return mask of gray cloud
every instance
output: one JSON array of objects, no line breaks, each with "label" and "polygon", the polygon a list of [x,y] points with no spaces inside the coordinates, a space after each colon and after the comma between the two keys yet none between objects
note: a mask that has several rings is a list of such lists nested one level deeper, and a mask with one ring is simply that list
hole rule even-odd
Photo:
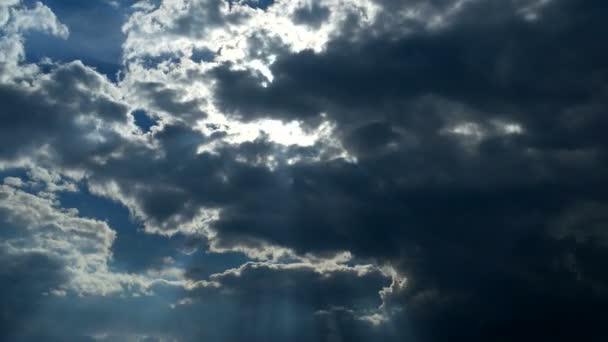
[{"label": "gray cloud", "polygon": [[331,12],[329,8],[325,6],[319,4],[315,2],[310,5],[311,6],[305,5],[294,11],[293,20],[295,23],[309,25],[317,28],[323,24],[323,22],[327,20]]},{"label": "gray cloud", "polygon": [[[34,313],[45,288],[77,289],[75,261],[51,254],[50,242],[59,241],[82,253],[102,254],[103,266],[109,259],[112,239],[100,241],[95,229],[111,232],[104,223],[80,217],[53,204],[53,193],[70,187],[50,176],[57,174],[128,208],[134,221],[150,234],[184,234],[204,250],[241,252],[254,261],[211,276],[196,271],[201,265],[159,266],[156,272],[174,276],[149,286],[148,297],[51,297],[53,312],[80,323],[71,335],[111,339],[245,340],[311,340],[378,341],[412,339],[423,341],[605,340],[601,316],[608,306],[605,245],[607,164],[605,128],[607,50],[599,42],[606,29],[602,23],[606,7],[598,1],[404,1],[376,0],[377,10],[341,9],[331,2],[285,11],[285,18],[328,42],[298,40],[267,23],[266,30],[256,30],[286,5],[278,1],[263,10],[217,2],[167,2],[134,12],[126,26],[125,63],[138,56],[175,53],[175,61],[150,65],[132,63],[121,83],[114,84],[79,62],[54,65],[47,72],[33,68],[24,79],[5,72],[0,85],[1,112],[0,157],[3,163],[28,167],[33,178],[50,184],[45,193],[27,194],[28,180],[7,176],[0,201],[3,235],[11,246],[22,240],[33,250],[0,254],[1,278],[29,284],[23,288],[8,286],[5,292],[16,299],[5,302],[2,325],[13,325],[12,334]],[[332,125],[331,135],[306,145],[287,145],[271,140],[274,131],[237,141],[233,132],[268,119],[294,123],[311,132],[323,125]],[[134,107],[162,116],[161,124],[145,135],[138,133],[126,114]],[[194,62],[181,57],[210,34],[222,48],[213,59]],[[62,339],[51,317],[40,317],[31,339],[47,334]],[[108,278],[133,281],[146,274],[121,275],[106,269]],[[342,157],[323,157],[342,147]],[[17,59],[12,68],[32,68]],[[49,220],[27,219],[30,212]],[[342,251],[353,257],[336,261]],[[34,175],[34,167],[51,170]],[[361,264],[373,265],[360,275]],[[107,278],[96,285],[112,284]],[[324,37],[323,28],[334,29]],[[244,32],[245,38],[229,36]]]},{"label": "gray cloud", "polygon": [[181,118],[189,122],[194,122],[198,119],[204,118],[206,114],[200,110],[201,101],[200,99],[192,100],[186,100],[182,101],[178,90],[167,88],[162,84],[149,82],[147,83],[140,83],[136,85],[138,95],[144,98],[143,102],[149,103],[149,109],[156,111],[160,111],[171,117],[176,117]]},{"label": "gray cloud", "polygon": [[3,159],[13,159],[34,154],[46,146],[50,148],[50,153],[68,163],[82,163],[86,158],[101,157],[115,150],[120,142],[121,136],[110,126],[114,124],[126,123],[128,106],[113,96],[115,91],[108,81],[91,69],[78,62],[73,62],[55,68],[50,74],[40,77],[30,86],[15,84],[0,84],[0,96],[4,104],[0,117],[2,121],[2,134],[0,151]]}]

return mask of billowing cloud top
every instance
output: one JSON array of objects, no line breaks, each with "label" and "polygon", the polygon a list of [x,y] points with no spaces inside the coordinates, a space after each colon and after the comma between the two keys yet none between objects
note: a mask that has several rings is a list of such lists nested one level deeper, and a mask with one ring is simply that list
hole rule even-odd
[{"label": "billowing cloud top", "polygon": [[372,341],[607,341],[603,314],[608,308],[608,134],[608,50],[604,43],[608,8],[603,1],[549,0],[124,0],[120,1],[0,0],[0,341]]}]

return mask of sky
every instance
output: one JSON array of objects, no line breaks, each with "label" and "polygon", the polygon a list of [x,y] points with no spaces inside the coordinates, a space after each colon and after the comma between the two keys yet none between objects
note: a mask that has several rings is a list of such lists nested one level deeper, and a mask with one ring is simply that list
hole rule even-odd
[{"label": "sky", "polygon": [[607,2],[593,0],[0,0],[0,341],[23,342],[173,342],[220,341],[418,342],[607,341],[608,299],[608,51]]}]

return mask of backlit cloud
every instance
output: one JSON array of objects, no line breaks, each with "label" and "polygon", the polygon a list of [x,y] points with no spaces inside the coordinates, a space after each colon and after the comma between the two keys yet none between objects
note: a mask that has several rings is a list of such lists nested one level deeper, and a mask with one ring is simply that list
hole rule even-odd
[{"label": "backlit cloud", "polygon": [[124,1],[0,0],[0,339],[10,341],[473,341],[605,341],[602,314],[608,306],[606,216],[608,175],[607,140],[608,49],[604,47],[606,5],[598,0],[411,0],[327,0],[311,1],[263,0],[132,0]]}]

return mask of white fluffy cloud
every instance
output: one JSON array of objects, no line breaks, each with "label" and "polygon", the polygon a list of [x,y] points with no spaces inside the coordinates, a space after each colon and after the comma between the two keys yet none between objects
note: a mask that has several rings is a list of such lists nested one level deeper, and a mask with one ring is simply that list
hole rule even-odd
[{"label": "white fluffy cloud", "polygon": [[[223,141],[234,143],[255,140],[262,133],[267,134],[270,140],[280,144],[308,146],[322,140],[341,151],[335,155],[343,157],[345,153],[337,141],[329,141],[332,123],[328,121],[316,130],[304,127],[301,122],[261,119],[254,122],[243,122],[237,118],[231,117],[217,108],[214,98],[214,80],[207,72],[216,66],[228,63],[236,70],[251,70],[264,76],[267,82],[272,82],[273,77],[269,67],[280,53],[301,51],[305,49],[322,50],[329,39],[340,32],[340,28],[351,15],[355,14],[368,24],[372,23],[376,11],[374,3],[367,1],[334,1],[312,2],[277,1],[265,9],[255,8],[248,2],[171,0],[162,2],[157,6],[145,1],[139,2],[123,28],[126,38],[123,46],[126,70],[121,81],[121,86],[133,104],[144,108],[167,122],[191,113],[188,123],[196,122],[203,131],[207,125],[222,126],[228,135]],[[294,19],[298,11],[312,11],[319,7],[327,11],[321,24],[311,26]],[[171,94],[174,104],[186,104],[196,105],[187,113],[176,111],[169,114],[157,105],[159,99]],[[207,146],[205,150],[212,151],[215,146]],[[161,88],[148,86],[162,84]],[[143,88],[149,91],[137,91]]]},{"label": "white fluffy cloud", "polygon": [[110,272],[108,263],[112,257],[111,249],[116,233],[104,221],[80,217],[76,209],[63,209],[54,200],[26,192],[8,184],[16,184],[10,179],[0,186],[0,220],[3,226],[3,240],[0,246],[6,256],[16,257],[33,253],[41,254],[53,260],[59,260],[64,272],[68,275],[68,281],[59,288],[47,289],[49,293],[58,294],[72,291],[78,294],[103,295],[126,290],[141,292],[146,290],[146,283],[143,278]]},{"label": "white fluffy cloud", "polygon": [[66,39],[69,34],[69,29],[59,21],[53,12],[46,6],[40,2],[36,2],[33,7],[28,7],[23,4],[21,0],[5,0],[0,5],[0,82],[6,82],[16,77],[24,77],[37,71],[39,69],[34,65],[26,65],[20,64],[25,57],[25,51],[23,43],[23,34],[28,31],[38,31],[57,36]]}]

